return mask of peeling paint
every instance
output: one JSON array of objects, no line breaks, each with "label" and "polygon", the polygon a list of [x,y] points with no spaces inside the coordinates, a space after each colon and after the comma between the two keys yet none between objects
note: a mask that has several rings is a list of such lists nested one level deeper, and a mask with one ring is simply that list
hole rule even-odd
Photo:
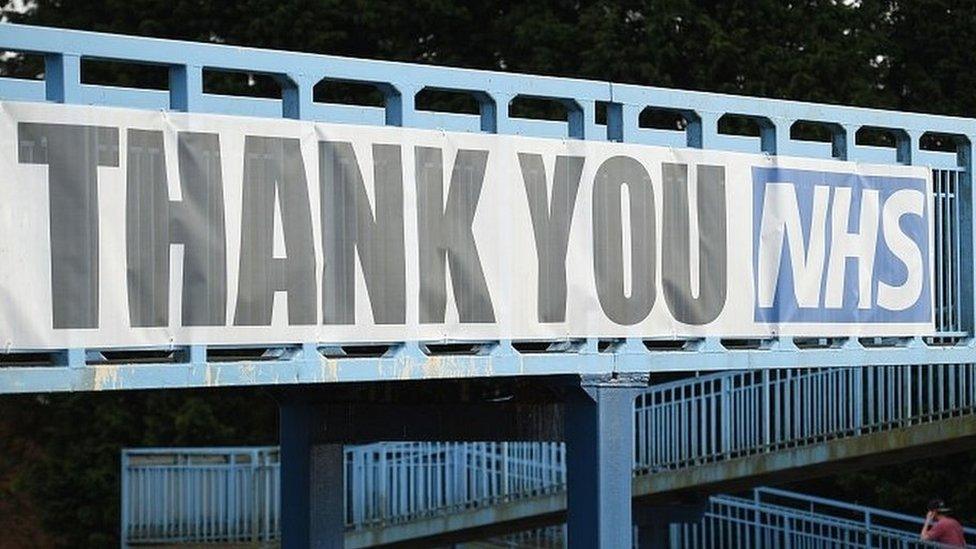
[{"label": "peeling paint", "polygon": [[337,360],[324,357],[321,357],[319,362],[320,366],[320,371],[322,375],[321,381],[335,382],[339,380],[339,361]]},{"label": "peeling paint", "polygon": [[244,384],[255,384],[257,380],[256,377],[256,371],[257,369],[254,363],[248,362],[244,362],[239,368],[240,376]]},{"label": "peeling paint", "polygon": [[119,383],[119,366],[89,366],[93,376],[92,388],[96,390],[113,389],[118,387]]}]

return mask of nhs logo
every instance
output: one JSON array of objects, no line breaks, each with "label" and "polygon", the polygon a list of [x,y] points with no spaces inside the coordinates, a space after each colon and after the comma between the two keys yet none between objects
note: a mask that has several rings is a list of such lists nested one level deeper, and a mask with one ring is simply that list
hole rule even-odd
[{"label": "nhs logo", "polygon": [[753,257],[756,297],[754,313],[756,322],[777,323],[923,323],[932,320],[929,184],[922,178],[879,176],[794,169],[753,167]]}]

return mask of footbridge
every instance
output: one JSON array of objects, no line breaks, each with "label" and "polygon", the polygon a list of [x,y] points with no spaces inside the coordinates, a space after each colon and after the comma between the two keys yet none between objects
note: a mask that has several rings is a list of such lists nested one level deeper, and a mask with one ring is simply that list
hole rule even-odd
[{"label": "footbridge", "polygon": [[[0,273],[0,393],[260,387],[280,403],[280,500],[274,504],[283,547],[326,547],[469,534],[492,524],[541,525],[565,520],[571,546],[603,549],[631,546],[634,501],[657,511],[657,527],[712,494],[858,464],[962,447],[971,439],[974,292],[972,163],[976,124],[972,119],[667,89],[654,87],[145,38],[0,23],[5,69],[0,79],[0,251]],[[354,499],[382,493],[372,504]]]},{"label": "footbridge", "polygon": [[[714,515],[733,522],[737,512],[745,524],[758,520],[744,515],[767,512],[759,503],[728,496],[709,497],[925,456],[976,447],[976,366],[931,365],[912,367],[837,368],[720,373],[657,385],[636,397],[635,417],[633,498],[638,517],[646,515],[645,533],[667,531],[675,540],[714,536]],[[562,443],[505,442],[493,443],[377,443],[345,449],[347,547],[477,540],[565,522],[566,451]],[[130,543],[143,542],[224,540],[255,535],[275,537],[280,519],[277,449],[251,450],[129,450],[123,456],[123,529]],[[701,517],[707,502],[709,520],[689,530]],[[763,518],[763,530],[782,528]],[[865,538],[856,536],[845,543],[857,547]],[[661,515],[682,523],[659,522]],[[735,546],[749,547],[748,537]],[[194,508],[194,501],[211,503]],[[768,489],[755,494],[776,495]]]}]

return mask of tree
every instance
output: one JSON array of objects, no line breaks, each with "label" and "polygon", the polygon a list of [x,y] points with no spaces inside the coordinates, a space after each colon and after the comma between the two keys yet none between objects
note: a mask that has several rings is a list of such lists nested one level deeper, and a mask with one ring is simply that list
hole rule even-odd
[{"label": "tree", "polygon": [[30,396],[4,396],[0,401],[0,501],[11,504],[1,507],[8,512],[0,515],[0,526],[5,534],[0,546],[27,547],[45,546],[98,547],[118,545],[120,479],[120,451],[124,447],[275,444],[277,437],[276,411],[274,401],[260,390],[182,390]]}]

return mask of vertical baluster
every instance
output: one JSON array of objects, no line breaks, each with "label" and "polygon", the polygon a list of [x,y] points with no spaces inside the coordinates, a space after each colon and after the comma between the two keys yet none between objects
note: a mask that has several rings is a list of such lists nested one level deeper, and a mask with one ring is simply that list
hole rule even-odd
[{"label": "vertical baluster", "polygon": [[945,314],[944,253],[945,246],[944,241],[944,232],[943,211],[944,195],[943,190],[944,170],[934,170],[932,174],[935,199],[935,205],[933,213],[933,223],[935,230],[934,239],[935,279],[936,327],[937,331],[943,331],[946,325]]}]

